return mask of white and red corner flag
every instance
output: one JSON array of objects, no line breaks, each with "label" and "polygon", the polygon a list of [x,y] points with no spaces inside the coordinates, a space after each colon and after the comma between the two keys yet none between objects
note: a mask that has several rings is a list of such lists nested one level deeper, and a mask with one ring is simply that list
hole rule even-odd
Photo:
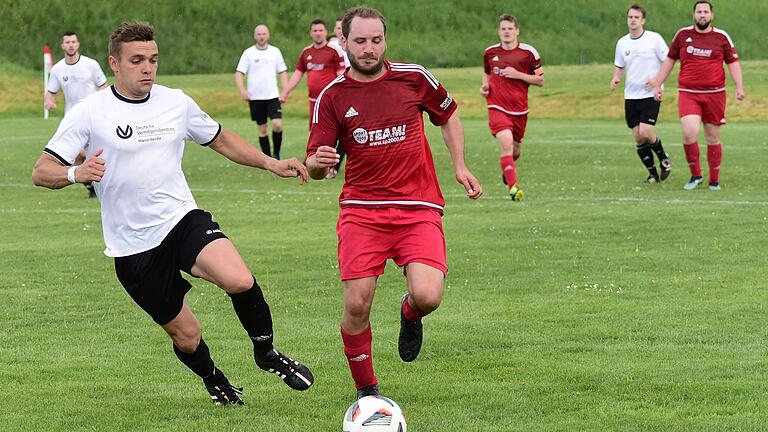
[{"label": "white and red corner flag", "polygon": [[44,119],[48,119],[48,110],[45,106],[45,94],[47,90],[48,84],[49,74],[52,67],[52,59],[50,49],[48,45],[44,45],[43,50],[44,54],[43,55],[44,84],[43,94],[44,96]]}]

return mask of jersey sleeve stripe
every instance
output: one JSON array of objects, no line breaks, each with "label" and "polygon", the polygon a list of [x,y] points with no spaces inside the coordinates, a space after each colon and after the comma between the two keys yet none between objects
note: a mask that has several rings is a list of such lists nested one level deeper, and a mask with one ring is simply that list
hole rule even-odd
[{"label": "jersey sleeve stripe", "polygon": [[417,65],[409,65],[392,63],[391,71],[404,72],[414,72],[421,73],[430,83],[433,88],[437,90],[439,83],[435,77],[428,71],[422,67]]},{"label": "jersey sleeve stripe", "polygon": [[540,60],[540,56],[537,50],[532,46],[524,43],[519,43],[519,48],[530,52],[534,55],[534,59],[539,60]]},{"label": "jersey sleeve stripe", "polygon": [[61,164],[65,166],[71,166],[71,163],[68,162],[62,157],[52,150],[48,148],[44,148],[44,152],[55,159]]},{"label": "jersey sleeve stripe", "polygon": [[714,32],[721,34],[725,36],[729,43],[732,48],[734,47],[734,44],[728,33],[726,31],[716,28],[715,27]]},{"label": "jersey sleeve stripe", "polygon": [[219,123],[218,128],[216,133],[211,140],[203,144],[200,145],[202,146],[208,146],[214,142],[219,136],[222,130],[221,123],[220,125]]},{"label": "jersey sleeve stripe", "polygon": [[312,119],[312,124],[318,123],[319,113],[319,108],[321,104],[321,100],[323,96],[327,89],[331,87],[335,84],[339,83],[345,80],[345,75],[342,74],[332,81],[321,91],[316,100],[313,112]]}]

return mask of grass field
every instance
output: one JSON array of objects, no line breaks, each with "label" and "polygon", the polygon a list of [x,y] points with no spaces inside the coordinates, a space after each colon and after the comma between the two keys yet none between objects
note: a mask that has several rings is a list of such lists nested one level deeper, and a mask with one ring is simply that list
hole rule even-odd
[{"label": "grass field", "polygon": [[[518,170],[527,200],[511,203],[500,184],[497,151],[482,119],[466,119],[467,162],[486,188],[486,196],[476,203],[468,201],[452,178],[449,159],[435,127],[429,130],[447,207],[444,220],[450,268],[443,307],[426,319],[426,343],[418,361],[404,365],[396,354],[399,300],[405,282],[394,264],[381,279],[373,314],[375,366],[385,394],[401,403],[413,432],[642,430],[763,431],[768,404],[768,380],[765,266],[768,258],[767,125],[763,122],[734,122],[723,129],[725,147],[720,192],[681,190],[688,175],[679,143],[678,123],[665,117],[658,128],[673,162],[673,175],[663,184],[647,185],[627,129],[620,121],[542,119],[532,115]],[[338,332],[341,295],[335,251],[336,198],[342,181],[313,182],[304,186],[230,163],[208,149],[188,145],[184,168],[199,205],[213,213],[263,286],[273,311],[277,347],[311,366],[318,381],[307,393],[294,392],[253,365],[248,342],[225,293],[196,279],[188,300],[200,319],[215,361],[236,384],[245,386],[246,407],[214,408],[199,380],[175,359],[168,338],[135,306],[117,282],[111,260],[104,256],[98,205],[78,186],[55,192],[31,186],[30,169],[58,121],[2,117],[0,144],[0,212],[5,232],[0,247],[0,295],[4,306],[0,316],[0,429],[5,431],[138,430],[339,431],[342,415],[354,395]],[[306,139],[305,118],[287,118],[284,155],[302,156]],[[256,129],[243,116],[218,118],[226,126],[254,141]]]}]

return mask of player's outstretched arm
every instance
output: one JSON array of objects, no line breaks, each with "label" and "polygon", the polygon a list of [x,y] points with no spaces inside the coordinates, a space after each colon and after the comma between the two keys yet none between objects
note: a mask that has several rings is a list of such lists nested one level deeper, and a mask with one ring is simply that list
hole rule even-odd
[{"label": "player's outstretched arm", "polygon": [[269,171],[281,177],[299,177],[300,185],[307,181],[308,176],[306,167],[295,158],[280,160],[273,159],[251,145],[241,137],[231,131],[223,129],[220,134],[214,142],[210,144],[211,148],[234,162],[242,165],[264,169]]},{"label": "player's outstretched arm", "polygon": [[459,183],[463,185],[470,199],[478,199],[483,193],[482,188],[479,182],[465,165],[464,156],[464,133],[462,123],[455,112],[444,125],[441,126],[441,131],[444,141],[453,161],[456,179]]},{"label": "player's outstretched arm", "polygon": [[43,154],[37,161],[33,169],[32,176],[33,184],[51,189],[60,189],[74,183],[84,183],[96,181],[100,181],[104,174],[106,166],[105,160],[100,157],[102,150],[98,149],[80,165],[74,165],[70,167],[64,166],[47,154]]},{"label": "player's outstretched arm", "polygon": [[280,94],[279,99],[281,103],[285,103],[289,94],[299,83],[304,73],[298,70],[295,70],[291,77],[289,81],[283,85],[283,90]]},{"label": "player's outstretched arm", "polygon": [[320,146],[315,154],[307,158],[306,164],[310,178],[317,180],[325,179],[328,173],[329,169],[339,163],[340,157],[335,148],[328,146]]},{"label": "player's outstretched arm", "polygon": [[740,66],[740,62],[736,61],[727,65],[731,76],[735,84],[736,88],[736,100],[743,100],[746,96],[743,85],[743,78],[742,71]]}]

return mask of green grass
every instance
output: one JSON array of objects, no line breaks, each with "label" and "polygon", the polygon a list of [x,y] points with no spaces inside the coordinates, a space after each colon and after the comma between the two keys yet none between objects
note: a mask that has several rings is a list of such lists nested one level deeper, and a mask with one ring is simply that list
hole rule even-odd
[{"label": "green grass", "polygon": [[[397,358],[398,300],[405,287],[401,272],[391,264],[380,282],[373,313],[375,366],[385,394],[401,403],[413,431],[496,431],[651,430],[753,431],[764,429],[768,397],[765,267],[768,226],[765,123],[734,122],[724,128],[723,191],[682,191],[687,175],[676,121],[664,118],[658,129],[673,160],[673,174],[666,183],[648,186],[626,127],[618,120],[551,120],[532,114],[518,171],[527,200],[511,203],[500,184],[497,150],[483,119],[466,119],[467,162],[483,183],[487,195],[477,202],[468,201],[452,178],[449,159],[435,127],[428,128],[447,205],[444,221],[450,269],[443,306],[426,320],[426,342],[419,360],[408,365]],[[4,240],[0,244],[0,295],[4,306],[0,316],[0,388],[3,400],[0,423],[5,431],[134,430],[217,430],[336,431],[354,393],[338,334],[341,300],[334,234],[340,180],[300,185],[230,163],[210,150],[189,145],[183,166],[199,205],[213,213],[263,286],[274,315],[277,346],[313,368],[317,385],[306,393],[295,392],[253,365],[246,335],[237,322],[226,294],[196,279],[188,300],[200,319],[214,359],[236,384],[246,387],[245,408],[213,408],[200,382],[173,357],[169,340],[127,296],[115,278],[111,260],[104,256],[98,207],[81,186],[52,191],[31,187],[30,170],[58,122],[26,118],[0,119],[0,187]],[[306,142],[305,119],[287,117],[285,154],[301,156]],[[256,128],[242,116],[218,118],[226,126],[253,140]]]}]

